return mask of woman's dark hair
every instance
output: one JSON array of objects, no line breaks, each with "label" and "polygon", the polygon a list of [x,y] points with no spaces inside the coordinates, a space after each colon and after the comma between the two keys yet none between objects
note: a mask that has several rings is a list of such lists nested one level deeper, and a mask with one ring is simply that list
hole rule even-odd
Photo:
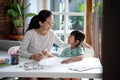
[{"label": "woman's dark hair", "polygon": [[76,47],[81,44],[84,40],[85,38],[85,34],[82,32],[78,30],[73,30],[75,31],[72,31],[70,35],[73,35],[75,38],[75,40],[79,40],[79,42],[76,46]]},{"label": "woman's dark hair", "polygon": [[32,17],[30,22],[29,26],[26,31],[33,29],[35,29],[39,28],[39,26],[37,18],[39,16],[36,15]]},{"label": "woman's dark hair", "polygon": [[43,23],[47,20],[46,19],[52,15],[51,11],[47,10],[42,10],[37,14],[39,15],[36,15],[33,17],[32,18],[29,25],[28,29],[26,31],[33,29],[38,29],[40,26],[39,21]]}]

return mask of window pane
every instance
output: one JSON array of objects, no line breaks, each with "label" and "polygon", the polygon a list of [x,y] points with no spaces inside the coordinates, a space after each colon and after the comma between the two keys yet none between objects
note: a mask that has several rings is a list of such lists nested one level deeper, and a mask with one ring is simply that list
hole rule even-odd
[{"label": "window pane", "polygon": [[[79,30],[83,30],[84,26],[84,16],[69,16],[69,17],[66,24],[67,24],[68,28],[68,30],[75,30],[75,29]],[[55,30],[64,30],[65,25],[64,22],[64,16],[62,15],[54,15],[54,24],[52,29]]]},{"label": "window pane", "polygon": [[68,29],[73,30],[79,30],[83,31],[84,25],[84,16],[69,16],[69,19],[67,25],[68,23]]},{"label": "window pane", "polygon": [[64,11],[64,7],[65,3],[64,5],[64,0],[50,0],[49,3],[50,1],[49,5],[50,3],[50,10],[54,12],[63,12]]},{"label": "window pane", "polygon": [[54,15],[54,24],[52,29],[56,32],[58,36],[62,38],[62,40],[64,40],[63,37],[64,33],[63,29],[64,25],[63,22],[64,18],[63,17],[65,16],[61,15]]},{"label": "window pane", "polygon": [[63,25],[63,15],[54,15],[54,24],[52,29],[55,30],[62,30],[63,28],[62,23]]},{"label": "window pane", "polygon": [[84,10],[84,0],[69,0],[69,4],[68,2],[69,7],[67,8],[69,8],[69,12],[83,12]]}]

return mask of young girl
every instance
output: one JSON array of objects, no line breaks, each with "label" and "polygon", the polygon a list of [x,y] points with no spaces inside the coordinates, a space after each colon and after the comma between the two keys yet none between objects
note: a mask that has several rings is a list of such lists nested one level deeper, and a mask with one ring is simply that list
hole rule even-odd
[{"label": "young girl", "polygon": [[[65,64],[76,61],[81,60],[82,60],[84,52],[83,50],[82,43],[83,42],[85,37],[84,33],[81,32],[77,30],[73,31],[72,31],[68,39],[68,44],[70,44],[70,47],[64,49],[60,55],[58,56],[61,57],[69,57],[71,58],[62,61],[61,63]],[[64,80],[80,80],[80,78],[64,78]]]}]

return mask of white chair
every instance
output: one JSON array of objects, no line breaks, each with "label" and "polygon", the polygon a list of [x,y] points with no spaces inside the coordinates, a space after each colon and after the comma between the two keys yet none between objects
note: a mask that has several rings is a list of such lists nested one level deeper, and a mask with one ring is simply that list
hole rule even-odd
[{"label": "white chair", "polygon": [[84,53],[85,51],[84,56],[85,57],[94,57],[94,52],[93,48],[85,48],[87,47],[83,48],[85,49]]},{"label": "white chair", "polygon": [[19,41],[7,40],[0,40],[0,51],[8,51],[9,48],[13,46],[21,46],[19,45],[23,42]]}]

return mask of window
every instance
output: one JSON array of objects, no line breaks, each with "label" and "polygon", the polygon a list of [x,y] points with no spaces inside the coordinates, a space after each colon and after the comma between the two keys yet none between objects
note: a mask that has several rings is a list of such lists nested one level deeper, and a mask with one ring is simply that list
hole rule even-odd
[{"label": "window", "polygon": [[86,17],[86,11],[85,13],[86,9],[85,10],[86,6],[85,8],[86,5],[85,4],[86,0],[46,0],[44,1],[45,7],[46,9],[51,10],[54,16],[54,22],[55,22],[53,27],[52,29],[60,36],[63,41],[67,41],[68,37],[68,36],[72,30],[76,30],[75,29],[84,31],[85,27]]}]

